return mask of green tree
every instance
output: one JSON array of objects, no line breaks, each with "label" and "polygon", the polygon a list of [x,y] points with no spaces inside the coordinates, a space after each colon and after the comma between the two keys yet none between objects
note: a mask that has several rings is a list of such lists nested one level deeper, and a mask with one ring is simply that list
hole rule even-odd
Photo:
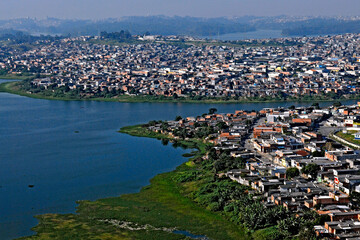
[{"label": "green tree", "polygon": [[315,157],[324,157],[325,153],[325,151],[316,151],[312,153],[312,156]]},{"label": "green tree", "polygon": [[353,208],[357,209],[360,208],[360,193],[356,192],[353,191],[349,196],[349,199],[351,203]]},{"label": "green tree", "polygon": [[164,131],[166,131],[168,129],[169,125],[167,122],[163,122],[161,125],[161,129]]},{"label": "green tree", "polygon": [[241,219],[244,223],[244,224],[247,228],[255,230],[260,228],[264,228],[266,221],[265,217],[266,209],[264,205],[260,202],[254,202],[254,203],[247,206],[241,211],[240,215]]},{"label": "green tree", "polygon": [[151,126],[153,126],[157,124],[157,121],[151,120],[153,121],[149,121],[148,125]]},{"label": "green tree", "polygon": [[288,168],[286,171],[286,175],[288,179],[290,179],[300,175],[300,171],[295,167],[290,167],[292,168]]},{"label": "green tree", "polygon": [[302,222],[300,221],[303,219],[292,216],[278,221],[278,227],[280,231],[281,232],[290,237],[291,236],[295,235],[299,232],[301,225]]},{"label": "green tree", "polygon": [[209,114],[213,114],[217,112],[217,109],[215,108],[210,108],[209,110]]},{"label": "green tree", "polygon": [[183,118],[181,116],[176,116],[175,121],[179,121]]},{"label": "green tree", "polygon": [[221,130],[228,128],[228,126],[225,122],[221,121],[217,123],[216,126]]},{"label": "green tree", "polygon": [[161,141],[164,146],[168,145],[169,141],[170,140],[165,138],[161,140]]},{"label": "green tree", "polygon": [[327,142],[323,148],[324,150],[331,151],[334,149],[333,143],[329,142]]},{"label": "green tree", "polygon": [[334,102],[333,105],[334,107],[338,107],[342,106],[342,103],[338,101],[336,102]]},{"label": "green tree", "polygon": [[235,158],[231,157],[227,154],[221,154],[219,158],[214,162],[214,168],[216,172],[225,172],[232,169],[240,169],[245,167],[245,165],[246,161],[244,159],[240,158]]},{"label": "green tree", "polygon": [[316,178],[317,174],[320,169],[320,167],[316,164],[310,164],[306,165],[306,166],[302,168],[301,172],[304,174],[310,175],[312,179],[313,178]]},{"label": "green tree", "polygon": [[310,106],[312,106],[316,109],[319,109],[320,107],[319,103],[314,103]]}]

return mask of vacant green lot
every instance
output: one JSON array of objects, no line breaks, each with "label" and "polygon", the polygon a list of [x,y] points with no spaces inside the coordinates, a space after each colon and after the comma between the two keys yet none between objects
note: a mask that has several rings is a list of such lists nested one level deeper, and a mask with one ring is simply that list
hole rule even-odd
[{"label": "vacant green lot", "polygon": [[345,140],[358,145],[360,146],[360,140],[355,140],[354,132],[355,133],[358,131],[348,131],[348,133],[344,133],[340,131],[336,133],[337,136],[341,138],[345,139]]}]

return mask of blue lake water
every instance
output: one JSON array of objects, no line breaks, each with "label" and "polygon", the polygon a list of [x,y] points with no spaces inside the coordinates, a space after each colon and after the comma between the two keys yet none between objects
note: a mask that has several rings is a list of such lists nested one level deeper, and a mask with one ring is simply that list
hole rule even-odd
[{"label": "blue lake water", "polygon": [[[289,37],[303,37],[303,35],[299,35],[287,36],[282,35],[282,30],[261,29],[257,29],[259,30],[248,32],[242,32],[223,34],[219,35],[207,36],[203,36],[202,38],[212,39],[226,41],[246,40],[253,39],[271,39]],[[309,35],[305,35],[308,37],[312,37],[330,35],[330,36],[335,34],[311,34]]]},{"label": "blue lake water", "polygon": [[282,30],[272,30],[260,29],[255,31],[249,32],[242,32],[223,34],[219,35],[207,36],[202,37],[205,38],[218,40],[227,41],[245,40],[250,39],[260,39],[279,38],[284,37],[282,34]]},{"label": "blue lake water", "polygon": [[[312,103],[296,103],[292,102],[280,103],[217,104],[151,103],[127,103],[84,101],[58,101],[35,99],[0,92],[0,239],[8,239],[33,234],[30,229],[36,225],[37,221],[33,216],[38,214],[49,213],[65,213],[74,212],[76,205],[75,201],[86,199],[93,200],[122,194],[136,192],[142,187],[148,184],[150,179],[158,173],[169,171],[187,160],[181,155],[189,150],[164,146],[156,139],[139,138],[117,133],[120,127],[142,123],[155,119],[174,119],[176,115],[187,116],[196,116],[206,112],[212,107],[217,108],[219,112],[233,112],[240,109],[249,110],[259,110],[266,107],[310,105]],[[342,103],[352,104],[358,101],[353,100]],[[320,105],[331,105],[330,101]],[[27,186],[34,185],[33,189]]]}]

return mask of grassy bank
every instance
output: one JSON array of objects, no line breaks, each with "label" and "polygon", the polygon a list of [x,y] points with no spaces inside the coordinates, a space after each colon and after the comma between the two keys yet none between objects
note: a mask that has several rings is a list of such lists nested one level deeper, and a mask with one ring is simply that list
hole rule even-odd
[{"label": "grassy bank", "polygon": [[28,92],[21,89],[19,84],[22,84],[19,82],[6,82],[0,84],[0,92],[5,92],[22,96],[24,96],[39,99],[55,100],[70,101],[82,100],[83,99],[69,98],[57,97],[42,95],[44,94],[37,94]]},{"label": "grassy bank", "polygon": [[5,79],[20,80],[25,80],[29,78],[30,77],[32,77],[32,75],[28,76],[23,75],[11,74],[7,74],[5,75],[0,75],[0,79]]},{"label": "grassy bank", "polygon": [[0,84],[0,92],[6,92],[19,95],[33,98],[53,100],[74,101],[94,101],[115,102],[138,103],[142,103],[146,102],[151,103],[174,103],[219,104],[229,104],[252,103],[278,103],[291,101],[298,102],[308,103],[317,102],[327,102],[349,100],[356,99],[360,99],[358,95],[350,98],[340,98],[336,99],[319,97],[316,96],[311,98],[302,97],[304,98],[275,99],[257,100],[259,99],[227,99],[229,100],[212,98],[198,99],[194,99],[183,97],[176,98],[161,96],[156,96],[140,95],[136,96],[124,95],[120,95],[112,97],[103,97],[83,96],[66,94],[62,93],[59,95],[54,94],[54,92],[47,90],[43,90],[36,93],[23,90],[21,87],[22,82],[8,82]]},{"label": "grassy bank", "polygon": [[[140,137],[155,138],[160,140],[161,139],[165,139],[173,141],[175,140],[170,136],[148,130],[148,129],[143,127],[143,125],[133,125],[135,126],[130,126],[124,127],[119,130],[120,133],[124,133],[133,136]],[[201,141],[197,139],[191,139],[186,141],[184,140],[177,140],[177,143],[184,146],[188,148],[196,148],[199,150],[198,154],[205,154],[206,150],[206,147],[210,145],[210,144]]]},{"label": "grassy bank", "polygon": [[[77,214],[48,214],[37,216],[39,223],[34,229],[37,235],[21,238],[22,239],[151,239],[157,240],[168,239],[193,239],[182,233],[177,233],[173,230],[181,231],[210,239],[252,239],[261,240],[284,239],[314,239],[313,225],[321,224],[322,219],[313,211],[303,211],[304,217],[298,217],[280,206],[267,209],[256,195],[249,193],[250,188],[232,181],[220,174],[234,168],[239,168],[243,166],[244,160],[229,157],[227,153],[219,153],[200,139],[177,140],[168,135],[149,131],[145,124],[121,128],[120,132],[135,136],[155,138],[167,142],[186,147],[197,148],[197,152],[190,153],[191,158],[171,172],[158,175],[151,180],[150,185],[145,187],[138,193],[125,195],[93,201],[82,201],[78,202]],[[206,158],[201,157],[206,153]],[[286,227],[291,223],[291,228]]]},{"label": "grassy bank", "polygon": [[184,239],[184,236],[165,231],[157,230],[152,230],[149,226],[147,230],[135,230],[123,229],[108,223],[101,220],[114,220],[130,222],[139,226],[145,226],[148,224],[155,228],[174,228],[188,231],[194,234],[205,235],[212,239],[248,239],[243,229],[230,222],[219,214],[214,213],[200,207],[187,198],[182,195],[187,189],[175,183],[174,179],[179,172],[186,171],[190,166],[183,164],[174,171],[170,173],[161,174],[152,179],[150,185],[142,189],[139,193],[124,195],[117,197],[98,200],[93,202],[87,201],[80,201],[76,214],[50,214],[37,216],[40,222],[33,230],[37,232],[37,235],[21,239],[136,239]]},{"label": "grassy bank", "polygon": [[[189,196],[206,181],[210,174],[203,172],[203,180],[198,180],[183,182],[177,180],[189,171],[195,171],[199,166],[190,159],[189,162],[184,163],[171,172],[160,174],[153,178],[150,185],[143,188],[139,193],[123,195],[119,197],[108,198],[95,201],[80,201],[77,210],[77,214],[48,214],[37,216],[39,223],[34,229],[36,235],[20,239],[147,239],[189,239],[185,235],[172,233],[173,229],[188,231],[192,234],[205,236],[211,239],[251,239],[242,227],[233,223],[219,212],[213,212],[195,203]],[[139,125],[135,126],[122,128],[120,132],[136,136],[163,139],[170,139],[169,136],[157,133],[151,133]],[[183,141],[179,143],[198,148],[199,152],[194,155],[200,155],[205,152],[206,144],[201,141],[194,140],[187,142]],[[127,227],[119,227],[123,222],[128,222]],[[134,229],[130,230],[129,224]]]}]

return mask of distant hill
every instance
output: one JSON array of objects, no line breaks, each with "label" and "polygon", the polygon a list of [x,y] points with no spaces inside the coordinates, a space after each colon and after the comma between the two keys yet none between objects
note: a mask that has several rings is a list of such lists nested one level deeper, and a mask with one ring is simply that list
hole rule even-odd
[{"label": "distant hill", "polygon": [[341,18],[319,17],[295,17],[280,16],[276,17],[257,18],[247,23],[256,28],[267,29],[282,30],[282,34],[285,36],[292,36],[315,35],[340,34],[349,33],[360,33],[360,18]]},{"label": "distant hill", "polygon": [[50,18],[40,20],[28,18],[24,19],[6,20],[0,21],[0,29],[11,29],[25,32],[33,34],[55,34],[64,35],[71,34],[72,36],[87,35],[99,35],[102,31],[115,32],[125,29],[135,34],[143,34],[147,32],[158,35],[182,35],[205,36],[229,33],[254,31],[255,28],[247,24],[242,23],[238,21],[224,18],[207,19],[203,18],[181,17],[151,16],[153,17],[127,17],[119,19],[106,19],[97,21],[87,20],[65,20]]},{"label": "distant hill", "polygon": [[282,30],[283,35],[287,35],[292,36],[296,35],[300,36],[305,35],[320,35],[333,34],[356,33],[360,33],[360,20],[346,20],[324,19],[317,19],[310,21],[304,21],[300,22],[295,26],[288,28]]},{"label": "distant hill", "polygon": [[69,20],[52,18],[40,19],[25,18],[21,19],[4,20],[0,20],[0,32],[13,31],[20,31],[31,34],[42,35],[66,35],[71,34],[72,36],[89,35],[100,35],[101,32],[118,32],[122,30],[127,30],[133,34],[140,34],[149,33],[159,35],[179,35],[202,36],[211,36],[239,32],[247,32],[254,31],[258,29],[265,29],[282,30],[284,36],[307,35],[330,34],[355,33],[360,33],[360,19],[356,18],[327,18],[279,16],[275,17],[261,17],[247,16],[235,18],[205,18],[185,17],[150,16],[146,17],[125,17],[117,19],[89,20]]}]

